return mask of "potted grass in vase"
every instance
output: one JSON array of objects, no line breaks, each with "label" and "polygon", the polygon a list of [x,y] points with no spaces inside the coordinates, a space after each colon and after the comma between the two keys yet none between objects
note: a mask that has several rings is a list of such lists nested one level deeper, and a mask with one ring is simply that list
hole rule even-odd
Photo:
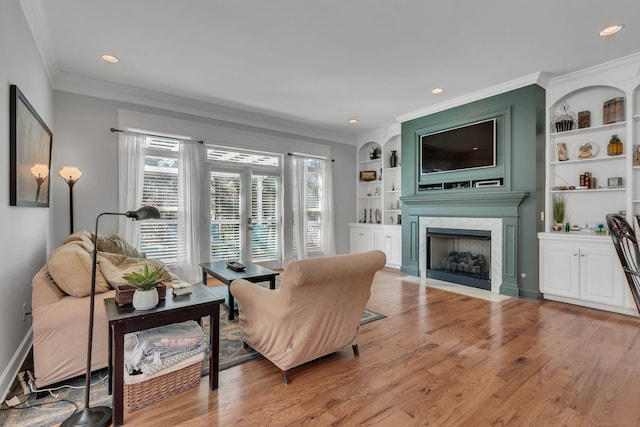
[{"label": "potted grass in vase", "polygon": [[555,231],[561,231],[563,227],[564,220],[565,214],[566,201],[564,196],[554,195],[553,200],[553,206],[554,224],[552,228]]}]

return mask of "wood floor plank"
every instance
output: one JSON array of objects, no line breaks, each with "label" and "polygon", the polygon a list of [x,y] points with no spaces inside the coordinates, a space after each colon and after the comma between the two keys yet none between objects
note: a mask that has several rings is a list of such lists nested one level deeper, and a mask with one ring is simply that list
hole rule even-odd
[{"label": "wood floor plank", "polygon": [[199,387],[125,416],[126,425],[221,426],[231,425],[280,426],[409,426],[413,425],[458,426],[502,425],[533,426],[640,426],[640,322],[638,318],[549,301],[533,301],[514,298],[499,302],[492,302],[402,280],[403,273],[386,268],[377,274],[368,308],[386,315],[383,319],[362,326],[359,335],[360,357],[354,356],[350,348],[294,369],[290,373],[290,386],[284,386],[278,369],[265,359],[260,358],[220,372],[220,389],[209,393],[205,377]]}]

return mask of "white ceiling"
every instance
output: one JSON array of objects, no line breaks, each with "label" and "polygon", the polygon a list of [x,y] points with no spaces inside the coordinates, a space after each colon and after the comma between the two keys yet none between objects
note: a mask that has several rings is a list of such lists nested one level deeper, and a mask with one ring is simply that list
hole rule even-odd
[{"label": "white ceiling", "polygon": [[[485,1],[374,0],[188,0],[20,0],[56,89],[92,93],[91,87],[127,95],[161,99],[167,97],[193,111],[212,104],[250,112],[255,117],[271,116],[285,123],[293,122],[331,134],[349,137],[394,123],[395,117],[452,100],[483,89],[539,72],[561,75],[640,51],[640,8],[638,0],[587,0]],[[620,23],[627,24],[621,32],[606,39],[598,35],[603,27]],[[111,53],[121,60],[115,65],[100,60],[103,53]],[[430,94],[434,86],[446,89],[440,96]],[[352,116],[360,120],[356,127],[346,122]]]}]

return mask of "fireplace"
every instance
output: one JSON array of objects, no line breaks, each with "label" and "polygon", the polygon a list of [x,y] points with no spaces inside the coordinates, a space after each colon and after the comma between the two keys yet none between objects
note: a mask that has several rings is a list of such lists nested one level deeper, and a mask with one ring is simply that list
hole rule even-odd
[{"label": "fireplace", "polygon": [[483,230],[444,228],[426,227],[426,277],[455,283],[487,290],[491,290],[491,230]]}]

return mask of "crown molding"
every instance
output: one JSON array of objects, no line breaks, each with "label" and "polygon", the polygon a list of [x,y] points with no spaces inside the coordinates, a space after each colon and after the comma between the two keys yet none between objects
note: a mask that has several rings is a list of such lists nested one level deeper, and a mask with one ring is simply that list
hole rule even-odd
[{"label": "crown molding", "polygon": [[548,74],[543,72],[538,72],[512,80],[471,93],[437,104],[407,113],[395,117],[399,122],[403,122],[428,115],[489,97],[527,86],[533,84],[537,84],[545,89],[550,81]]},{"label": "crown molding", "polygon": [[638,52],[633,54],[612,60],[586,68],[558,76],[550,79],[550,84],[554,85],[558,85],[568,81],[572,81],[579,78],[589,78],[593,76],[599,76],[603,73],[610,73],[611,70],[632,68],[634,74],[631,78],[640,76],[640,69],[637,67],[640,62],[640,52]]},{"label": "crown molding", "polygon": [[356,135],[334,131],[297,122],[239,109],[149,90],[133,86],[125,85],[65,72],[61,72],[56,75],[53,84],[54,89],[78,94],[172,111],[242,125],[266,129],[325,141],[350,145],[356,145]]},{"label": "crown molding", "polygon": [[52,38],[50,34],[49,27],[42,6],[42,2],[35,0],[20,0],[20,5],[42,60],[45,71],[48,76],[50,84],[54,85],[52,76],[56,74],[58,67],[51,42]]}]

